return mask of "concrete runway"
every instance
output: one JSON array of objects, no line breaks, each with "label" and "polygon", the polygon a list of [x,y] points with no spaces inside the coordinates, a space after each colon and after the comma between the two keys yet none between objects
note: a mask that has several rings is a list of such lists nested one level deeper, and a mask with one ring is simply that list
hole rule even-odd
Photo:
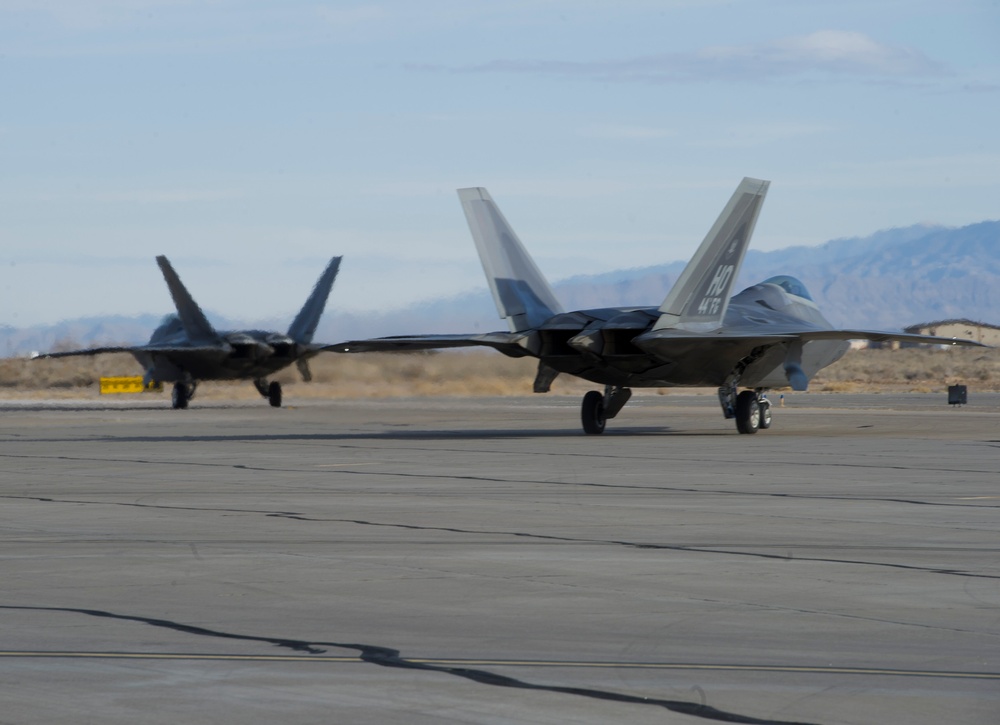
[{"label": "concrete runway", "polygon": [[638,394],[601,437],[579,433],[578,399],[557,397],[296,402],[277,410],[258,402],[230,407],[195,400],[188,411],[171,411],[164,397],[131,401],[0,401],[0,723],[541,723],[1000,723],[1000,396],[970,393],[970,406],[951,410],[940,395],[797,395],[776,411],[774,428],[754,436],[739,436],[711,396]]}]

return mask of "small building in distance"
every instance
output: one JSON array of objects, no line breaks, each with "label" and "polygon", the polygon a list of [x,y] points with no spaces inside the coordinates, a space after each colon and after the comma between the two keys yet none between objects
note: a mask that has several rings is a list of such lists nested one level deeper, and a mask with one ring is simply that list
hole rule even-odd
[{"label": "small building in distance", "polygon": [[956,338],[972,340],[990,346],[1000,346],[1000,326],[964,319],[952,319],[941,321],[915,324],[905,328],[903,332],[950,338]]}]

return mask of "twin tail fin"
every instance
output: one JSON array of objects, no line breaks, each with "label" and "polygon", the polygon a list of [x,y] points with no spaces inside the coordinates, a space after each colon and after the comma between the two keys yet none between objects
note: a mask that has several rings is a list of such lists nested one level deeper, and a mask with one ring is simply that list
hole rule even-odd
[{"label": "twin tail fin", "polygon": [[744,178],[693,257],[659,308],[660,316],[653,329],[679,328],[694,331],[706,331],[720,326],[724,316],[770,182],[751,178]]},{"label": "twin tail fin", "polygon": [[485,188],[458,189],[458,194],[500,317],[507,319],[511,332],[522,332],[539,326],[548,319],[564,311],[546,280]]}]

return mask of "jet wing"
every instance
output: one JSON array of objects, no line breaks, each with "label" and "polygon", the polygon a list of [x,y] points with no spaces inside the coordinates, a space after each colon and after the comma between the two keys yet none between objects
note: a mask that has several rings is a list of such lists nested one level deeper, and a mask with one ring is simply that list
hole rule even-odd
[{"label": "jet wing", "polygon": [[131,353],[136,348],[113,346],[111,347],[102,347],[67,351],[33,354],[31,359],[56,358],[93,355],[107,353]]},{"label": "jet wing", "polygon": [[197,353],[220,352],[221,346],[198,346],[154,345],[124,346],[114,346],[90,348],[77,350],[35,354],[32,359],[72,357],[77,356],[90,356],[107,353],[147,353],[167,355],[181,353]]},{"label": "jet wing", "polygon": [[396,336],[344,342],[326,346],[321,349],[346,353],[388,351],[412,351],[477,346],[491,347],[510,356],[518,357],[526,354],[525,349],[518,342],[527,336],[522,333],[513,333],[496,332],[477,335],[449,334],[437,335]]},{"label": "jet wing", "polygon": [[979,347],[990,347],[981,343],[969,339],[882,331],[871,330],[845,329],[815,330],[801,333],[796,335],[804,341],[815,340],[867,340],[875,342],[889,342],[912,343],[936,345],[957,345]]},{"label": "jet wing", "polygon": [[937,345],[955,345],[989,347],[980,343],[966,339],[872,330],[848,329],[823,329],[811,328],[799,330],[785,328],[770,334],[755,330],[721,330],[714,332],[697,333],[678,329],[669,328],[647,332],[632,339],[633,344],[653,354],[678,345],[696,343],[735,343],[754,347],[796,340],[807,342],[813,340],[867,340],[875,342],[895,342]]},{"label": "jet wing", "polygon": [[[848,340],[865,339],[877,342],[895,341],[936,345],[956,344],[986,347],[969,340],[883,331],[806,328],[787,325],[771,332],[750,329],[742,330],[722,329],[715,332],[698,333],[670,328],[650,331],[632,339],[633,344],[658,360],[682,370],[688,378],[700,378],[705,381],[717,381],[728,378],[738,361],[771,369],[783,369],[784,377],[794,390],[806,390],[811,376],[820,368],[836,360],[842,354]],[[805,343],[827,341],[826,347],[838,348],[827,352],[815,351],[812,356],[828,354],[829,360],[817,365],[816,360],[803,364]]]}]

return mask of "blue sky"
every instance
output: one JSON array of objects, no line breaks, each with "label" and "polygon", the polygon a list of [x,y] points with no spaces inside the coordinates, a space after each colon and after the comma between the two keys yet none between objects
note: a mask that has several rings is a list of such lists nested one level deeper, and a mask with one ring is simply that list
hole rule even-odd
[{"label": "blue sky", "polygon": [[997,0],[734,1],[692,0],[401,0],[324,2],[320,0],[0,0],[0,323],[21,326],[101,313],[168,312],[172,307],[153,257],[166,253],[202,306],[229,317],[256,320],[291,317],[330,255],[346,257],[327,311],[389,308],[484,286],[455,188],[485,185],[550,279],[688,258],[743,175],[773,180],[752,246],[771,250],[922,222],[961,225],[1000,217],[1000,6]]}]

